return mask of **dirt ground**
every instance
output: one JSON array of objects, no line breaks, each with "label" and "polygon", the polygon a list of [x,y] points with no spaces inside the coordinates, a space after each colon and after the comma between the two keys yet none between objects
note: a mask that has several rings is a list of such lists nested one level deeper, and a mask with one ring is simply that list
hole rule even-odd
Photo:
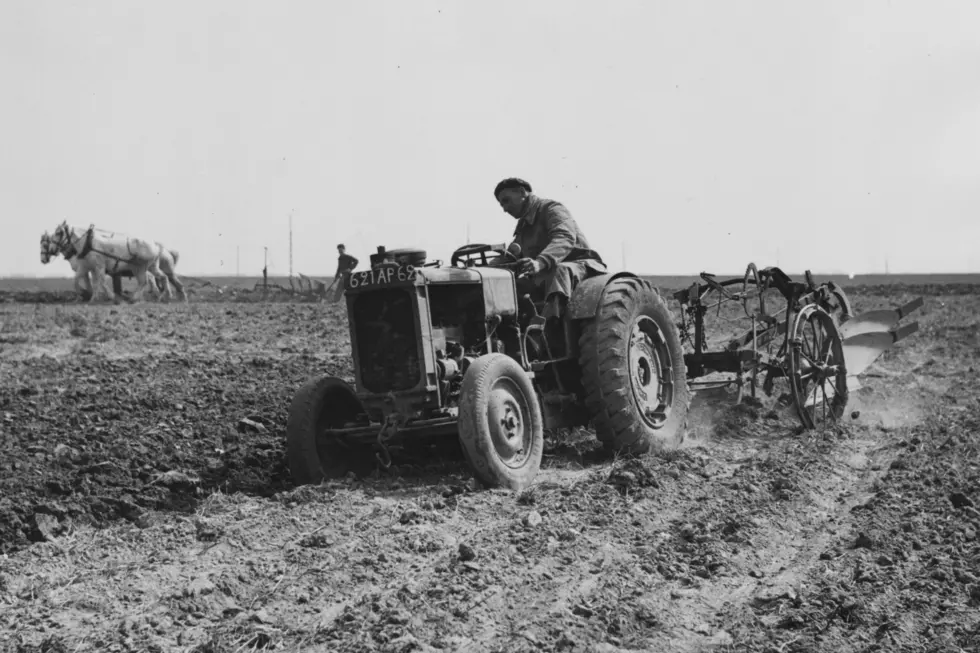
[{"label": "dirt ground", "polygon": [[0,651],[391,651],[759,651],[980,651],[980,422],[980,285],[848,287],[856,311],[897,305],[924,295],[918,331],[881,358],[862,378],[863,388],[852,395],[846,421],[831,433],[802,432],[792,413],[734,404],[729,396],[698,396],[688,446],[664,457],[614,461],[585,430],[549,434],[540,482],[521,494],[477,489],[457,449],[405,452],[389,473],[295,489],[283,462],[286,413],[293,392],[311,375],[352,376],[346,318],[340,304],[212,302],[122,305],[0,303]]}]

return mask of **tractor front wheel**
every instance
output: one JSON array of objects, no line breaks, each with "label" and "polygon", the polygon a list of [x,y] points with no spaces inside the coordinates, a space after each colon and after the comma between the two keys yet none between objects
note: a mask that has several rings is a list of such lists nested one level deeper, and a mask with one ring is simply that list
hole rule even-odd
[{"label": "tractor front wheel", "polygon": [[288,464],[292,478],[297,485],[318,484],[325,479],[341,478],[351,471],[367,471],[357,468],[356,463],[369,466],[373,462],[366,447],[351,448],[327,436],[326,429],[340,427],[356,418],[362,411],[362,407],[351,386],[342,379],[327,376],[308,381],[295,394],[289,410],[286,431]]},{"label": "tractor front wheel", "polygon": [[605,289],[594,318],[585,324],[580,339],[580,361],[585,398],[599,440],[612,451],[636,454],[676,448],[684,439],[691,396],[687,384],[687,372],[677,328],[666,305],[656,290],[640,279],[627,277],[613,280]]},{"label": "tractor front wheel", "polygon": [[515,360],[504,354],[494,353],[481,356],[470,365],[464,376],[460,394],[458,427],[461,447],[477,478],[487,487],[501,487],[517,491],[523,490],[531,483],[539,470],[543,452],[543,420],[536,393],[530,379]]}]

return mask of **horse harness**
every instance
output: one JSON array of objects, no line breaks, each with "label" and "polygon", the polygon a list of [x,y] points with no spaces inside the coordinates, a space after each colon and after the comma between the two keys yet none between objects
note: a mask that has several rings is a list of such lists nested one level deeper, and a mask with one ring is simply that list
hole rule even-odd
[{"label": "horse harness", "polygon": [[129,259],[123,259],[107,252],[100,251],[93,246],[92,241],[94,233],[94,225],[90,225],[85,235],[85,241],[80,252],[77,250],[70,234],[68,237],[68,243],[64,247],[64,254],[67,259],[77,255],[79,259],[84,258],[89,252],[95,252],[104,256],[114,259],[115,262],[110,275],[117,274],[120,263],[131,264],[136,258],[133,254],[130,243],[130,239],[126,239],[127,252],[131,255]]}]

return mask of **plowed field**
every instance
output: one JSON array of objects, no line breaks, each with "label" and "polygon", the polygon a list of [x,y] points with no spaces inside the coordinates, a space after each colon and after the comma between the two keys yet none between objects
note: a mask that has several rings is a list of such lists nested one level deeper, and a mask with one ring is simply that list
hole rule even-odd
[{"label": "plowed field", "polygon": [[286,414],[293,392],[311,375],[353,376],[343,305],[225,301],[128,305],[0,303],[0,651],[569,651],[980,651],[980,287],[959,285],[846,287],[857,312],[896,305],[924,295],[918,331],[874,363],[851,398],[846,421],[831,433],[802,432],[792,413],[753,405],[734,406],[726,394],[698,395],[688,445],[671,455],[622,461],[605,455],[587,430],[549,434],[540,482],[522,494],[478,489],[457,450],[404,452],[391,470],[314,487],[294,488],[283,460]]}]

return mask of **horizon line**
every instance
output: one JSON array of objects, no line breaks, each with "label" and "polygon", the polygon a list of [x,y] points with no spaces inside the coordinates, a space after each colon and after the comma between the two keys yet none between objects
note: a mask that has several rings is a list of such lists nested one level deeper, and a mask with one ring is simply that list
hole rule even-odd
[{"label": "horizon line", "polygon": [[[965,272],[947,271],[913,272],[880,271],[876,272],[855,273],[852,278],[874,276],[959,276],[980,275],[980,271]],[[239,278],[248,279],[252,278],[263,279],[263,274],[236,274],[206,273],[186,274],[178,273],[178,278],[193,278],[197,277],[231,279]],[[74,279],[74,275],[61,275],[9,274],[0,276],[0,280],[7,279]],[[634,275],[650,277],[699,277],[702,272],[690,273],[677,272],[673,273],[653,273],[630,270]],[[838,276],[851,277],[850,273],[844,272],[819,272],[811,270],[811,274],[815,276]],[[737,274],[728,274],[712,272],[710,274],[716,277],[728,278],[743,277],[744,271]],[[308,277],[321,277],[333,279],[335,274],[302,273]],[[797,272],[779,268],[791,276],[804,276],[805,270]],[[269,274],[267,278],[290,278],[288,273],[281,274]],[[298,278],[298,272],[291,275]],[[610,270],[616,272],[620,270]]]}]

